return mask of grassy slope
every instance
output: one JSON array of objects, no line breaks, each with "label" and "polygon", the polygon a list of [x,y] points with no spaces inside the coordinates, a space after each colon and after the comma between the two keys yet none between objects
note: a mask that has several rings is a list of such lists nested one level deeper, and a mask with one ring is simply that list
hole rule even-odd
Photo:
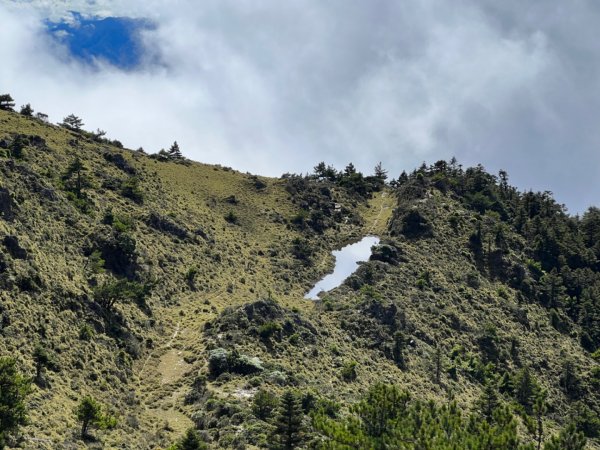
[{"label": "grassy slope", "polygon": [[[83,448],[72,411],[82,394],[90,393],[120,413],[118,429],[96,433],[104,447],[155,448],[169,444],[192,423],[191,419],[203,406],[183,404],[196,373],[205,370],[207,349],[222,345],[238,348],[241,352],[260,357],[269,367],[291,374],[302,390],[311,389],[338,401],[353,401],[373,383],[382,380],[402,384],[417,396],[442,400],[453,397],[468,408],[482,388],[466,374],[466,353],[478,354],[476,341],[486,321],[497,325],[508,366],[529,365],[552,398],[547,426],[554,430],[568,413],[568,402],[558,387],[560,355],[568,354],[580,371],[588,371],[594,364],[573,339],[551,328],[546,311],[535,305],[518,304],[515,291],[481,277],[479,289],[467,286],[466,274],[476,272],[466,245],[473,215],[443,195],[433,195],[418,205],[434,219],[434,238],[411,240],[388,236],[388,222],[397,199],[386,191],[357,209],[364,220],[364,226],[342,225],[310,240],[315,252],[312,266],[303,266],[290,255],[291,240],[302,235],[285,223],[298,212],[281,180],[261,178],[268,187],[257,190],[252,176],[215,166],[158,162],[143,155],[79,139],[77,148],[68,143],[78,135],[0,110],[0,139],[13,133],[42,136],[50,149],[26,148],[26,158],[11,168],[7,159],[0,159],[1,187],[9,188],[18,210],[14,222],[0,221],[0,235],[16,235],[31,257],[27,260],[11,260],[11,274],[38,273],[44,285],[36,292],[24,292],[17,287],[0,292],[0,301],[11,323],[3,327],[0,353],[16,355],[24,370],[33,373],[31,356],[35,342],[42,342],[56,353],[60,372],[48,372],[51,388],[35,388],[31,400],[31,424],[23,430],[29,448]],[[119,308],[137,343],[137,358],[132,358],[116,340],[102,333],[102,322],[91,310],[88,263],[83,251],[91,237],[111,230],[100,223],[107,209],[133,220],[141,273],[159,281],[149,302],[151,315],[130,304]],[[241,331],[224,336],[205,334],[204,323],[220,323],[224,309],[269,296],[310,322],[320,332],[315,342],[279,342],[273,349]],[[371,269],[375,277],[369,294],[343,285],[328,295],[331,302],[306,302],[302,297],[311,284],[333,266],[328,251],[371,232],[390,239],[402,252],[406,261],[396,266],[371,261],[360,271]],[[375,320],[361,322],[374,295],[385,307],[394,304],[405,318],[405,332],[415,344],[407,349],[408,370],[401,370],[383,356],[371,333],[381,325]],[[77,153],[89,168],[96,186],[88,191],[94,205],[91,215],[79,213],[60,190],[60,176]],[[102,157],[106,151],[122,153],[138,171],[146,198],[141,206],[113,191],[101,188],[103,178],[127,179],[127,175]],[[209,383],[213,397],[246,408],[257,381],[243,377],[232,377]],[[150,228],[145,221],[153,210],[179,224],[191,233],[200,228],[215,241],[198,237],[183,240]],[[439,385],[432,381],[434,346],[441,346],[444,366],[458,365],[458,380],[452,380],[444,371]],[[357,361],[358,380],[350,384],[340,379],[341,366],[350,361]],[[90,342],[79,340],[79,329],[85,322],[98,328]],[[199,269],[194,289],[188,288],[184,276],[191,267]],[[450,361],[450,350],[460,344],[466,349],[462,360]],[[448,216],[458,213],[462,219],[457,232],[448,226]],[[421,290],[416,282],[428,270],[432,281]],[[42,195],[37,185],[54,189],[55,201]],[[518,339],[519,357],[510,354],[511,339]],[[232,210],[239,219],[238,224],[229,224],[224,217]],[[270,389],[281,392],[282,386],[260,379]],[[233,194],[239,202],[235,205],[225,200]],[[249,421],[247,426],[263,426]]]},{"label": "grassy slope", "polygon": [[[182,341],[197,341],[202,324],[227,306],[239,304],[272,294],[286,303],[304,309],[311,306],[301,299],[307,287],[331,262],[314,269],[305,268],[289,256],[290,241],[299,235],[278,218],[287,219],[298,213],[279,180],[261,178],[268,187],[258,190],[250,176],[229,169],[195,163],[187,165],[159,162],[138,154],[87,141],[74,133],[11,113],[0,111],[0,138],[18,134],[42,136],[49,149],[26,148],[24,159],[16,162],[21,171],[8,167],[8,160],[0,160],[4,173],[1,185],[9,189],[15,201],[17,212],[14,222],[0,221],[1,235],[15,235],[30,255],[27,261],[13,260],[15,274],[30,270],[40,275],[44,287],[35,293],[20,292],[18,288],[0,293],[2,303],[12,323],[3,329],[0,353],[16,355],[24,368],[32,374],[31,352],[37,341],[56,352],[60,373],[49,373],[52,389],[36,389],[32,397],[31,424],[23,433],[34,437],[36,445],[54,447],[65,441],[71,441],[76,428],[72,410],[83,393],[91,393],[120,412],[122,426],[102,438],[108,446],[132,439],[145,449],[145,442],[169,442],[191,422],[175,409],[179,394],[177,382],[189,365],[179,365]],[[140,359],[133,361],[124,355],[125,364],[117,357],[119,350],[115,341],[99,333],[89,343],[78,340],[79,328],[87,321],[94,324],[98,321],[88,309],[90,290],[83,247],[93,233],[108,233],[100,223],[108,208],[116,215],[130,218],[136,226],[131,233],[137,242],[138,260],[145,275],[159,281],[150,302],[151,318],[130,305],[120,308],[128,325],[141,342],[153,340],[155,349],[143,350]],[[94,205],[90,214],[82,214],[68,202],[60,188],[60,178],[75,155],[82,157],[95,186],[87,191]],[[124,180],[128,176],[102,157],[106,151],[122,153],[139,172],[145,197],[141,206],[110,190],[101,188],[102,180],[108,177]],[[191,232],[200,228],[212,238],[183,241],[148,227],[144,221],[152,210],[167,216]],[[326,248],[363,233],[351,226],[321,240],[316,257],[328,261]],[[57,200],[48,200],[34,190],[30,180],[22,176],[24,169],[36,183],[52,190]],[[195,292],[188,289],[183,277],[192,266],[198,269]],[[223,217],[233,210],[239,219],[236,225],[229,224]],[[200,345],[187,350],[197,352],[195,359],[202,356]],[[224,200],[234,194],[238,201],[235,205]],[[165,431],[165,421],[175,430]],[[79,140],[75,147],[69,144],[72,139]]]}]

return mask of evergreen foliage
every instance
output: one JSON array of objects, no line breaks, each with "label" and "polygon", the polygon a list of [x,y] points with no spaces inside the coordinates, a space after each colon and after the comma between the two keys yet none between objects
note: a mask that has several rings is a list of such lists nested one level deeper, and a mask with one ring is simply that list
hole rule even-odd
[{"label": "evergreen foliage", "polygon": [[108,429],[116,427],[116,418],[106,413],[104,414],[102,405],[91,396],[85,396],[78,405],[75,410],[75,415],[77,419],[81,424],[80,436],[84,440],[88,435],[90,427],[94,426],[100,429]]},{"label": "evergreen foliage", "polygon": [[170,160],[174,160],[176,161],[181,160],[183,159],[183,155],[181,151],[177,142],[178,141],[175,141],[170,148],[167,154],[167,155]]},{"label": "evergreen foliage", "polygon": [[64,118],[62,123],[60,125],[71,130],[76,131],[80,131],[84,124],[81,118],[73,114],[70,114]]},{"label": "evergreen foliage", "polygon": [[35,377],[36,383],[41,384],[42,380],[42,370],[47,367],[52,366],[53,362],[53,359],[50,353],[41,345],[39,344],[35,346],[34,351],[32,356],[35,364],[36,373]]},{"label": "evergreen foliage", "polygon": [[13,111],[14,105],[15,107],[15,102],[10,94],[1,94],[0,97],[0,110],[11,111]]},{"label": "evergreen foliage", "polygon": [[[556,203],[550,192],[521,192],[508,184],[508,175],[502,170],[497,177],[488,173],[481,165],[464,170],[456,161],[440,161],[428,167],[424,166],[408,175],[404,174],[391,184],[396,188],[400,203],[394,222],[405,223],[405,202],[421,198],[428,189],[435,189],[459,199],[466,208],[479,214],[481,219],[467,244],[482,274],[506,282],[512,287],[521,291],[525,297],[560,312],[582,327],[581,345],[591,352],[600,348],[600,243],[600,209],[592,207],[580,217],[568,215],[564,206]],[[507,229],[517,234],[524,240],[523,256],[529,259],[528,267],[509,265],[506,257],[509,244],[506,240]]]},{"label": "evergreen foliage", "polygon": [[94,291],[94,298],[108,313],[112,313],[118,303],[134,302],[138,304],[143,304],[150,293],[151,289],[151,285],[125,279],[119,279],[115,280],[110,280],[106,281],[97,287]]},{"label": "evergreen foliage", "polygon": [[568,427],[561,431],[558,436],[553,436],[544,446],[544,450],[584,450],[586,446],[587,441],[583,433],[577,431],[574,424],[570,424]]},{"label": "evergreen foliage", "polygon": [[0,449],[5,448],[7,438],[18,431],[19,427],[27,423],[27,408],[25,402],[26,398],[30,391],[30,382],[17,370],[16,361],[12,358],[4,357],[0,357]]},{"label": "evergreen foliage", "polygon": [[34,110],[33,109],[29,103],[28,103],[25,105],[21,106],[20,113],[20,114],[25,116],[32,117],[33,115]]},{"label": "evergreen foliage", "polygon": [[286,390],[282,396],[278,413],[275,419],[274,443],[271,448],[282,450],[291,450],[297,448],[304,441],[303,433],[304,429],[303,420],[304,415],[301,401],[297,394],[290,390]]},{"label": "evergreen foliage", "polygon": [[266,420],[270,418],[273,411],[277,408],[278,404],[278,400],[275,394],[261,388],[254,396],[252,404],[252,411],[254,415],[258,418],[262,420]]},{"label": "evergreen foliage", "polygon": [[178,442],[169,448],[169,450],[204,450],[208,448],[206,444],[202,439],[199,434],[195,429],[191,428],[186,431],[185,436]]},{"label": "evergreen foliage", "polygon": [[379,384],[370,389],[365,398],[354,407],[351,415],[341,419],[332,419],[318,414],[313,417],[313,425],[325,438],[317,447],[324,449],[417,449],[478,449],[504,450],[509,449],[520,450],[531,449],[531,446],[522,442],[517,433],[517,422],[508,408],[499,406],[494,409],[490,420],[483,419],[476,415],[465,416],[454,402],[441,406],[434,403],[411,400],[410,396],[395,386]]}]

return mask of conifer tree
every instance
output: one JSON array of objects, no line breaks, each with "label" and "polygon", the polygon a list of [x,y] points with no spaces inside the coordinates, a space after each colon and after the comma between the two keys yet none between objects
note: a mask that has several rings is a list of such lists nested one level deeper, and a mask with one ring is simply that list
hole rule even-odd
[{"label": "conifer tree", "polygon": [[586,446],[587,441],[583,433],[578,432],[574,424],[571,424],[562,430],[558,436],[553,436],[544,446],[544,450],[584,450]]},{"label": "conifer tree", "polygon": [[274,436],[275,440],[273,448],[280,450],[291,450],[297,448],[303,439],[302,433],[303,429],[303,413],[301,401],[297,395],[289,389],[282,395],[279,411],[275,421],[275,428]]},{"label": "conifer tree", "polygon": [[534,407],[534,413],[536,420],[536,430],[537,450],[540,450],[543,439],[543,417],[547,411],[547,408],[545,400],[546,396],[545,392],[540,392],[536,397]]},{"label": "conifer tree", "polygon": [[176,140],[170,148],[168,152],[168,155],[169,159],[175,160],[179,160],[183,159],[183,156],[181,152],[178,144]]},{"label": "conifer tree", "polygon": [[198,432],[195,429],[191,428],[187,430],[187,431],[184,437],[176,444],[172,447],[169,447],[175,450],[203,450],[207,448],[206,444],[202,440]]},{"label": "conifer tree", "polygon": [[383,181],[387,180],[387,170],[383,169],[382,164],[380,161],[375,167],[374,169],[374,173],[375,177]]},{"label": "conifer tree", "polygon": [[85,396],[80,402],[74,412],[75,412],[76,417],[81,423],[81,438],[87,438],[89,427],[93,425],[101,429],[114,428],[116,425],[116,418],[108,414],[102,413],[102,405],[90,396]]},{"label": "conifer tree", "polygon": [[25,105],[21,106],[20,113],[20,114],[25,116],[32,117],[33,113],[33,109],[29,103],[28,103]]},{"label": "conifer tree", "polygon": [[18,372],[16,365],[16,361],[12,358],[2,357],[0,360],[0,449],[4,448],[8,436],[18,430],[20,426],[25,424],[27,419],[25,399],[30,389],[29,381]]},{"label": "conifer tree", "polygon": [[81,118],[78,117],[73,114],[70,114],[70,115],[64,118],[62,123],[60,125],[64,127],[75,131],[79,131],[83,126],[84,124]]},{"label": "conifer tree", "polygon": [[529,368],[525,367],[516,375],[512,381],[512,388],[516,399],[525,409],[529,413],[531,413],[535,397],[539,394],[539,387]]},{"label": "conifer tree", "polygon": [[14,101],[11,95],[9,94],[4,94],[0,95],[0,110],[11,111],[13,111],[13,109],[15,105]]},{"label": "conifer tree", "polygon": [[406,339],[403,333],[398,330],[394,335],[394,344],[392,350],[392,357],[397,366],[401,369],[406,369],[406,361],[404,356],[405,344]]},{"label": "conifer tree", "polygon": [[47,367],[52,363],[52,359],[49,353],[45,348],[38,344],[34,349],[33,355],[33,359],[35,364],[36,373],[35,380],[39,385],[42,381],[42,372],[43,368]]},{"label": "conifer tree", "polygon": [[74,192],[77,198],[81,198],[83,189],[90,186],[90,181],[87,175],[87,169],[79,157],[76,157],[69,166],[66,173],[62,178],[66,188],[71,191]]},{"label": "conifer tree", "polygon": [[101,408],[100,404],[90,397],[84,397],[78,406],[75,413],[77,418],[82,424],[81,429],[81,437],[84,438],[87,436],[88,430],[90,425],[99,422],[102,416],[101,412]]},{"label": "conifer tree", "polygon": [[500,403],[498,393],[498,388],[496,382],[493,380],[487,380],[484,386],[483,392],[478,402],[479,410],[484,418],[491,424],[493,421],[493,415]]},{"label": "conifer tree", "polygon": [[356,174],[356,169],[352,162],[350,162],[346,167],[344,171],[344,173],[346,176],[350,176]]}]

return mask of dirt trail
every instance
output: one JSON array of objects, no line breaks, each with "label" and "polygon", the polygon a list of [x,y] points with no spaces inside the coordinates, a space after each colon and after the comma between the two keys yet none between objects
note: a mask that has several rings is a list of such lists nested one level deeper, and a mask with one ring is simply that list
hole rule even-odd
[{"label": "dirt trail", "polygon": [[208,297],[197,294],[182,299],[179,307],[169,310],[169,316],[178,319],[169,333],[164,333],[164,343],[157,342],[156,346],[148,355],[137,371],[139,396],[146,413],[152,420],[161,424],[165,424],[176,433],[180,434],[193,425],[190,419],[177,408],[183,401],[185,391],[179,382],[183,376],[191,370],[193,366],[185,360],[183,344],[193,342],[200,345],[203,319],[193,312],[205,305],[206,300],[211,302],[219,298],[223,293],[216,293]]},{"label": "dirt trail", "polygon": [[376,231],[382,232],[385,228],[388,220],[391,216],[393,210],[394,202],[393,196],[390,196],[387,191],[383,191],[380,196],[376,199],[379,203],[379,211],[377,215],[372,222],[371,226],[368,230],[367,234],[381,234]]}]

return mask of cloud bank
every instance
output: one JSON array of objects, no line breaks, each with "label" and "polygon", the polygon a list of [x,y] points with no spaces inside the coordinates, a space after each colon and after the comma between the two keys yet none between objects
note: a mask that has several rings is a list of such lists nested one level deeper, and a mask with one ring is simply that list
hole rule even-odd
[{"label": "cloud bank", "polygon": [[[368,173],[381,160],[393,177],[422,163],[455,156],[465,165],[481,163],[492,171],[506,169],[520,189],[550,190],[575,213],[599,202],[600,133],[596,123],[600,114],[600,49],[593,36],[600,23],[600,5],[591,1],[564,2],[467,0],[448,2],[439,0],[405,1],[311,0],[278,2],[265,0],[129,1],[66,2],[42,0],[0,3],[0,61],[0,89],[46,113],[56,122],[73,111],[84,119],[87,129],[101,128],[133,149],[142,146],[151,153],[178,141],[185,155],[193,159],[268,175],[309,171],[321,159],[342,168],[349,161]],[[107,16],[125,16],[152,20],[157,26],[139,36],[146,48],[146,59],[137,70],[125,72],[99,61],[95,68],[74,59],[44,30],[43,19],[61,17],[70,9]]]}]

